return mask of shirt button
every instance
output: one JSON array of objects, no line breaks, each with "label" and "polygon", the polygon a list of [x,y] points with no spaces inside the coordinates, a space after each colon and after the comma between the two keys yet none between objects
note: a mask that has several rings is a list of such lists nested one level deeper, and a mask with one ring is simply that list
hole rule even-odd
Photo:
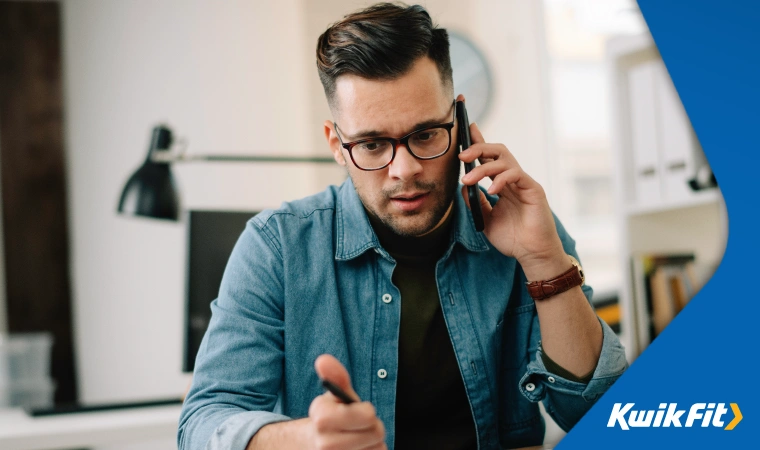
[{"label": "shirt button", "polygon": [[535,389],[535,385],[532,383],[527,383],[525,386],[526,391],[531,392],[533,392]]},{"label": "shirt button", "polygon": [[379,378],[384,379],[387,377],[387,372],[385,369],[382,369],[378,370],[377,374]]},{"label": "shirt button", "polygon": [[555,378],[551,376],[550,376],[547,378],[550,383],[554,383],[555,382]]},{"label": "shirt button", "polygon": [[382,296],[382,301],[387,304],[391,302],[392,300],[392,296],[389,294],[387,293]]}]

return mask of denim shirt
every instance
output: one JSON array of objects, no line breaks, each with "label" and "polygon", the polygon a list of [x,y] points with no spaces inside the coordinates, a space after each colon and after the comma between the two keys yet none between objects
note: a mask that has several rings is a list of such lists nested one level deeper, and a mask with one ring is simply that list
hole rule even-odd
[{"label": "denim shirt", "polygon": [[[224,274],[218,298],[211,303],[212,317],[197,356],[192,384],[183,406],[177,435],[180,450],[219,449],[242,450],[263,425],[307,416],[311,401],[323,392],[312,364],[321,353],[333,354],[347,369],[359,398],[371,401],[385,426],[388,449],[393,449],[401,296],[391,280],[396,261],[379,244],[351,180],[343,185],[256,215],[248,222],[233,251]],[[525,277],[516,260],[499,253],[475,227],[461,195],[455,195],[456,216],[447,250],[436,264],[436,279],[442,310],[467,393],[480,449],[537,445],[543,441],[544,422],[536,402],[543,401],[547,411],[564,430],[571,428],[628,366],[622,346],[613,331],[600,319],[603,335],[602,354],[589,384],[570,381],[547,371],[540,357],[540,330],[535,306],[525,287]],[[566,252],[578,258],[573,241],[555,217],[557,229]],[[583,285],[584,294],[590,299],[592,289]]]}]

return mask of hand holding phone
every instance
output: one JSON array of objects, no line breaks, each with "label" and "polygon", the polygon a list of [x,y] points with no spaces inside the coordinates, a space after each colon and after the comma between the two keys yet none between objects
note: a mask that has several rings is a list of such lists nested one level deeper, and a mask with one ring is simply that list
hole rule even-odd
[{"label": "hand holding phone", "polygon": [[[458,140],[459,152],[466,150],[470,147],[471,143],[470,130],[466,109],[463,101],[457,101],[455,106],[456,110],[456,115],[458,126]],[[477,183],[471,186],[467,186],[469,204],[472,217],[475,225],[475,229],[480,232],[484,230],[484,223],[482,211],[480,203],[480,195]],[[467,174],[476,166],[474,161],[470,163],[464,163],[465,171]]]}]

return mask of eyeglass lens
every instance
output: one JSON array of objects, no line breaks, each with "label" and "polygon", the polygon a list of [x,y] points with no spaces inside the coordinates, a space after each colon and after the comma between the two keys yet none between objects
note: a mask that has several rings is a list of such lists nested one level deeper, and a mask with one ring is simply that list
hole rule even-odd
[{"label": "eyeglass lens", "polygon": [[[408,149],[418,157],[427,159],[439,156],[447,151],[450,144],[450,131],[445,128],[431,128],[416,132],[408,137]],[[389,163],[393,157],[393,141],[382,139],[370,140],[355,145],[352,149],[352,155],[355,163],[363,169],[373,169],[385,166]]]}]

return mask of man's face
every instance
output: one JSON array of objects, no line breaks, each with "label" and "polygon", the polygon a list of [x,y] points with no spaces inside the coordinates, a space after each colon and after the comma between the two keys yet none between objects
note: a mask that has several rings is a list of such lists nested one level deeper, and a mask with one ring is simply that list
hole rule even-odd
[{"label": "man's face", "polygon": [[[440,224],[448,213],[456,191],[460,165],[456,149],[456,126],[452,131],[451,145],[447,153],[437,159],[421,160],[414,157],[405,146],[399,145],[394,159],[388,167],[373,171],[363,171],[354,165],[347,151],[342,147],[332,123],[325,121],[325,133],[336,160],[346,167],[361,200],[368,212],[401,236],[418,236],[427,233]],[[409,73],[395,80],[370,80],[351,75],[343,75],[337,80],[333,115],[342,140],[346,143],[377,136],[399,138],[417,129],[419,123],[450,123],[453,117],[452,94],[443,84],[436,65],[431,59],[424,57],[414,63]]]}]

